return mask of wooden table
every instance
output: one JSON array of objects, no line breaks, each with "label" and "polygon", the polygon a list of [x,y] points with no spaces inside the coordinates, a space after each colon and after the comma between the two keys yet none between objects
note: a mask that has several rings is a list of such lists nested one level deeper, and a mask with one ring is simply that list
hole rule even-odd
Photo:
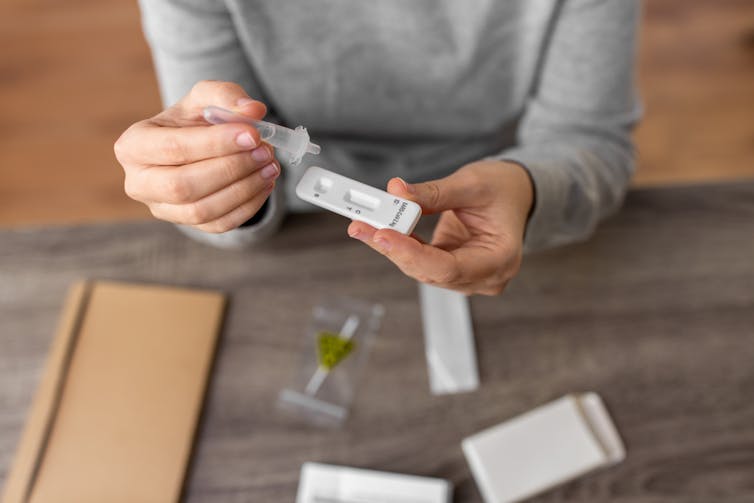
[{"label": "wooden table", "polygon": [[[528,257],[521,273],[501,298],[472,298],[482,386],[476,393],[439,397],[429,395],[416,286],[381,257],[346,236],[344,219],[327,214],[290,217],[282,234],[251,252],[218,251],[186,240],[169,225],[153,222],[0,232],[0,484],[7,470],[44,360],[65,290],[76,278],[91,277],[220,288],[229,292],[232,299],[186,493],[187,502],[293,502],[301,463],[311,460],[448,478],[456,485],[456,502],[481,501],[460,449],[461,438],[572,391],[595,390],[603,396],[628,447],[628,458],[622,465],[579,479],[534,501],[743,503],[754,501],[754,183],[632,191],[622,212],[605,223],[590,242]],[[386,307],[386,319],[346,427],[333,431],[306,428],[277,414],[274,404],[279,389],[291,378],[311,306],[321,298],[338,294],[379,301]]]}]

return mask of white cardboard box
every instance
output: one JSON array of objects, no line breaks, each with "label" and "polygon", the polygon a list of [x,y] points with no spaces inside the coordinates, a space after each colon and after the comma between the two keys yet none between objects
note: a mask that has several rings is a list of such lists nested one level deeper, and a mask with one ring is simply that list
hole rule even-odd
[{"label": "white cardboard box", "polygon": [[450,503],[453,489],[450,482],[443,479],[408,475],[308,462],[302,465],[301,474],[296,503]]},{"label": "white cardboard box", "polygon": [[486,503],[509,503],[521,501],[598,468],[618,463],[626,457],[622,442],[600,397],[595,393],[568,395],[464,439],[462,447],[475,480]]}]

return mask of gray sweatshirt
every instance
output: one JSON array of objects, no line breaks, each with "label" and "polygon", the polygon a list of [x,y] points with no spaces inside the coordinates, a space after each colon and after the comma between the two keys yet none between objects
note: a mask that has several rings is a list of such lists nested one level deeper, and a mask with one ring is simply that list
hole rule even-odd
[{"label": "gray sweatshirt", "polygon": [[[290,126],[304,125],[323,150],[321,156],[306,156],[298,167],[284,167],[285,204],[274,204],[268,211],[303,210],[307,206],[292,193],[296,182],[308,165],[319,165],[381,188],[394,175],[413,183],[441,177],[472,161],[490,157],[514,161],[526,167],[535,185],[535,205],[528,224],[525,242],[526,250],[545,248],[587,238],[601,219],[619,207],[634,168],[634,151],[630,133],[641,112],[633,86],[639,0],[266,0],[141,0],[143,27],[152,51],[165,106],[176,102],[200,79],[236,81],[253,97],[268,104],[271,120]],[[272,225],[277,219],[265,218],[259,226]],[[258,232],[253,227],[230,232]]]}]

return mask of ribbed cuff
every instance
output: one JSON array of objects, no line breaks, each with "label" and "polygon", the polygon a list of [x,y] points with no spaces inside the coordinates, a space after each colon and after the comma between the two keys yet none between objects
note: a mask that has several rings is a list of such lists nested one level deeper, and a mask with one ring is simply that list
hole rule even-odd
[{"label": "ribbed cuff", "polygon": [[241,225],[240,224],[239,228],[243,228],[253,226],[261,222],[264,218],[267,213],[269,205],[269,197],[259,209],[251,218]]}]

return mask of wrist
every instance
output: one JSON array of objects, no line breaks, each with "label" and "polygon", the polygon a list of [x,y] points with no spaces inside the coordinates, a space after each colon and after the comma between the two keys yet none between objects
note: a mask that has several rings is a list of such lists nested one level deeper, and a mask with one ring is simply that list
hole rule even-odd
[{"label": "wrist", "polygon": [[488,200],[491,207],[493,218],[508,235],[523,242],[526,232],[529,219],[533,211],[535,202],[535,186],[526,168],[515,161],[489,159],[468,165],[480,174],[483,182],[487,187]]},{"label": "wrist", "polygon": [[516,195],[516,198],[520,204],[519,206],[524,209],[527,219],[531,214],[534,208],[535,200],[535,188],[533,180],[528,170],[519,162],[505,160],[507,161],[499,161],[505,168],[503,172],[506,179],[506,186],[515,189],[511,192]]}]

